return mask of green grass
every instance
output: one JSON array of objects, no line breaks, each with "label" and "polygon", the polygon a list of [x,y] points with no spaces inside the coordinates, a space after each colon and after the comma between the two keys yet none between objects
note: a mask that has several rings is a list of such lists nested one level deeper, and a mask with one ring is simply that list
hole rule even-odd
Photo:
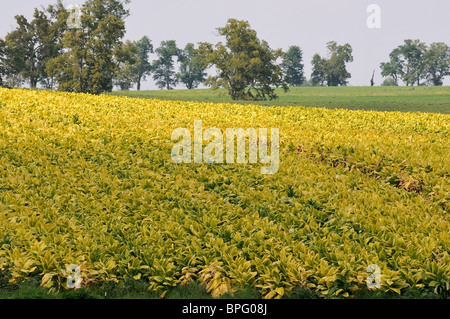
[{"label": "green grass", "polygon": [[[38,279],[31,278],[26,281],[19,284],[11,284],[6,282],[0,283],[0,299],[98,299],[160,299],[161,297],[157,294],[148,290],[149,285],[145,281],[129,279],[118,284],[104,284],[76,290],[60,290],[62,291],[51,290],[41,287]],[[178,286],[170,289],[164,297],[166,299],[212,299],[211,294],[208,294],[204,286],[196,282],[190,284],[185,286]],[[220,299],[260,299],[258,292],[255,288],[247,288],[235,292],[233,295],[229,294],[222,295]],[[304,299],[307,295],[303,295],[300,299]]]},{"label": "green grass", "polygon": [[[76,299],[161,299],[157,294],[148,290],[149,285],[145,281],[130,279],[118,284],[106,284],[73,290],[52,291],[41,287],[38,279],[30,278],[28,280],[19,284],[11,284],[4,281],[0,281],[0,299]],[[401,297],[393,292],[362,290],[356,292],[355,299],[439,299],[439,296],[430,291],[417,288],[409,288],[403,291]],[[211,295],[207,293],[205,287],[197,282],[193,282],[188,285],[175,287],[169,290],[163,299],[212,299]],[[234,294],[224,294],[218,299],[235,300],[255,300],[261,298],[256,288],[247,288],[236,291]],[[316,293],[305,287],[297,287],[284,299],[321,299]]]},{"label": "green grass", "polygon": [[230,102],[243,104],[252,103],[263,105],[319,107],[333,108],[342,108],[354,110],[398,111],[405,112],[426,112],[450,114],[450,87],[425,87],[296,87],[285,93],[281,89],[277,89],[278,99],[271,101],[232,101],[224,89],[214,90],[210,89],[180,90],[165,91],[161,90],[151,91],[116,91],[111,93],[112,95],[142,98],[152,98],[172,100],[224,103]]}]

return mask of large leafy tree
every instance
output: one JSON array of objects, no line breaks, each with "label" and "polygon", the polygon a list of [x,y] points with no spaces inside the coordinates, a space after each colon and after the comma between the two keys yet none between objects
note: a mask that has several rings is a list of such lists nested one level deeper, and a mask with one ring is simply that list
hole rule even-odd
[{"label": "large leafy tree", "polygon": [[[81,25],[77,28],[68,29],[64,34],[63,41],[65,52],[57,58],[51,60],[47,67],[49,73],[56,77],[59,90],[78,92],[85,92],[95,94],[112,91],[113,85],[113,78],[118,69],[118,63],[114,56],[115,49],[121,43],[121,39],[125,33],[125,24],[124,20],[130,13],[124,6],[130,1],[126,0],[89,0],[82,6]],[[60,17],[63,21],[67,21],[69,14],[66,10]]]},{"label": "large leafy tree", "polygon": [[425,43],[424,43],[419,40],[413,40],[407,39],[404,44],[400,46],[400,52],[404,59],[405,67],[405,71],[403,75],[403,78],[405,82],[412,85],[414,84],[421,85],[420,81],[426,78],[426,73],[424,59],[424,55],[427,48]]},{"label": "large leafy tree", "polygon": [[311,77],[314,84],[324,85],[325,81],[328,86],[344,86],[348,84],[348,80],[352,75],[346,70],[346,64],[353,61],[352,51],[352,47],[347,43],[343,45],[339,45],[334,41],[327,42],[327,48],[329,52],[329,59],[323,58],[318,54],[313,55],[312,66],[313,68]]},{"label": "large leafy tree", "polygon": [[400,56],[400,50],[401,49],[397,48],[390,53],[390,61],[388,62],[382,62],[380,66],[381,68],[381,75],[384,77],[390,77],[394,80],[394,85],[398,85],[398,80],[402,77],[404,73],[403,68],[403,63]]},{"label": "large leafy tree", "polygon": [[39,81],[46,87],[52,88],[51,77],[47,74],[46,66],[49,60],[59,55],[62,48],[58,39],[61,32],[61,26],[57,21],[57,11],[62,5],[60,1],[56,6],[49,6],[45,11],[35,9],[33,16],[33,20],[29,21],[22,15],[15,16],[17,27],[6,35],[4,52],[5,58],[5,67],[10,76],[19,75],[29,83],[31,88],[36,88]]},{"label": "large leafy tree", "polygon": [[153,47],[150,40],[146,35],[138,41],[132,41],[128,40],[124,43],[117,45],[114,54],[118,66],[118,70],[115,74],[114,80],[114,84],[119,86],[123,90],[128,90],[135,84],[137,84],[137,90],[141,90],[141,83],[151,71],[151,65],[149,61],[149,53],[153,53]]},{"label": "large leafy tree", "polygon": [[149,54],[153,52],[153,46],[150,39],[146,35],[140,39],[140,40],[136,42],[137,51],[135,68],[136,72],[136,76],[137,90],[141,90],[141,84],[143,80],[145,80],[147,75],[149,75],[152,69],[152,66],[149,60]]},{"label": "large leafy tree", "polygon": [[311,80],[311,85],[316,86],[323,86],[326,81],[326,75],[325,66],[327,62],[325,58],[323,58],[318,54],[317,53],[313,56],[312,61],[312,72],[310,82]]},{"label": "large leafy tree", "polygon": [[114,85],[119,86],[121,90],[129,90],[137,81],[138,48],[135,41],[128,40],[124,43],[122,43],[116,47],[114,54],[118,67],[118,72],[116,72],[114,79]]},{"label": "large leafy tree", "polygon": [[[10,32],[6,36],[6,48],[5,52],[9,73],[23,76],[30,82],[30,88],[36,88],[39,78],[40,64],[37,56],[39,45],[37,37],[34,30],[35,24],[29,22],[22,14],[15,17],[17,25],[16,29]],[[35,17],[38,12],[35,9]]]},{"label": "large leafy tree", "polygon": [[186,85],[187,89],[194,89],[198,87],[201,83],[205,82],[207,74],[204,67],[203,67],[198,59],[198,54],[194,47],[194,44],[188,43],[184,49],[181,53],[180,60],[181,58],[180,70],[177,76],[180,82]]},{"label": "large leafy tree", "polygon": [[50,20],[50,24],[48,28],[46,33],[42,33],[42,37],[44,45],[42,51],[45,57],[45,61],[42,66],[43,68],[43,74],[45,75],[40,81],[41,85],[46,88],[53,89],[54,87],[54,77],[48,71],[47,66],[51,60],[61,55],[63,51],[63,36],[67,29],[66,21],[60,17],[65,17],[65,11],[64,6],[61,0],[58,0],[55,5],[48,5],[47,12]]},{"label": "large leafy tree", "polygon": [[5,85],[3,79],[4,77],[7,73],[5,63],[5,58],[4,53],[6,45],[5,41],[4,40],[0,38],[0,87]]},{"label": "large leafy tree", "polygon": [[244,99],[250,99],[259,100],[268,98],[273,99],[277,98],[273,86],[283,87],[286,92],[289,88],[284,78],[280,66],[276,64],[277,59],[283,56],[282,50],[272,50],[266,41],[258,39],[256,31],[252,29],[247,21],[241,21],[234,19],[229,19],[224,28],[216,28],[220,36],[224,36],[226,40],[224,45],[221,41],[214,46],[212,44],[204,42],[200,43],[198,51],[200,60],[205,68],[213,66],[218,71],[216,75],[208,77],[206,84],[216,88],[222,87],[227,89],[230,95],[233,100]]},{"label": "large leafy tree", "polygon": [[288,82],[290,86],[300,86],[305,82],[304,73],[304,64],[302,63],[303,57],[303,52],[299,46],[290,46],[283,59],[281,66],[284,72],[287,77]]},{"label": "large leafy tree", "polygon": [[398,76],[400,76],[402,80],[407,86],[416,84],[421,86],[421,80],[426,79],[427,74],[424,56],[427,49],[427,45],[419,40],[414,40],[406,39],[404,43],[393,50],[390,54],[390,61],[382,63],[380,64],[382,76],[391,76],[397,81]]},{"label": "large leafy tree", "polygon": [[425,65],[426,75],[428,82],[436,86],[443,86],[443,77],[450,75],[450,48],[447,44],[440,42],[432,43],[424,55],[424,61]]},{"label": "large leafy tree", "polygon": [[327,47],[329,51],[330,57],[327,61],[326,66],[326,78],[328,86],[344,86],[348,84],[348,80],[352,75],[346,70],[346,64],[353,61],[352,51],[352,47],[348,43],[343,45],[339,45],[334,41],[330,41],[332,42],[328,42]]},{"label": "large leafy tree", "polygon": [[160,89],[165,88],[168,90],[170,90],[174,88],[178,82],[176,75],[174,63],[174,58],[177,57],[179,62],[181,59],[181,52],[179,48],[178,49],[175,40],[171,40],[167,41],[162,41],[159,48],[158,47],[155,51],[159,59],[153,61],[152,69],[153,73],[153,78]]}]

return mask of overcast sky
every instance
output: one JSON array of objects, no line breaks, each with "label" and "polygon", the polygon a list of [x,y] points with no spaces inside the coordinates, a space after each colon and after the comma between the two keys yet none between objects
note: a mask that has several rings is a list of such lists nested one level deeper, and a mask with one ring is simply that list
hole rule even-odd
[{"label": "overcast sky", "polygon": [[[435,42],[444,42],[450,45],[450,0],[264,0],[132,0],[128,6],[131,14],[126,21],[127,33],[125,39],[137,40],[147,34],[156,48],[164,40],[176,40],[179,47],[184,47],[187,42],[196,43],[202,41],[215,43],[224,40],[216,34],[216,28],[225,25],[228,18],[233,18],[247,20],[258,33],[259,38],[267,41],[272,48],[281,48],[285,50],[291,45],[299,45],[304,52],[305,71],[308,78],[311,72],[311,58],[316,53],[326,55],[326,42],[334,40],[340,44],[349,43],[353,49],[354,61],[347,66],[352,76],[348,83],[354,86],[369,85],[372,73],[375,68],[375,82],[378,86],[382,80],[379,67],[380,63],[388,60],[389,53],[406,39],[419,39],[428,44]],[[57,2],[55,0],[1,0],[0,23],[0,38],[15,27],[14,15],[19,14],[31,17],[34,8]],[[368,28],[367,19],[371,13],[367,13],[367,7],[371,4],[377,4],[381,9],[381,28]],[[84,0],[63,0],[64,5],[83,4]],[[142,89],[156,89],[153,81],[149,78]],[[445,85],[450,85],[450,76],[445,79]]]}]

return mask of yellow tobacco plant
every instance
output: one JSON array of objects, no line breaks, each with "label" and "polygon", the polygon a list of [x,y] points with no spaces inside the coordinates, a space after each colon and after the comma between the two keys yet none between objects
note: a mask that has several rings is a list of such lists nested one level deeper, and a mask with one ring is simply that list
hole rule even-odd
[{"label": "yellow tobacco plant", "polygon": [[[172,287],[198,281],[215,297],[246,287],[256,287],[263,298],[284,298],[298,288],[307,288],[324,297],[352,298],[359,289],[366,289],[367,267],[375,263],[381,270],[381,290],[401,294],[410,287],[426,290],[445,296],[449,295],[450,269],[450,116],[441,114],[331,110],[322,108],[278,107],[137,99],[42,91],[0,89],[0,278],[17,284],[31,277],[39,278],[45,288],[66,289],[67,265],[80,265],[82,287],[109,282],[121,282],[128,278],[147,282],[150,289],[164,295]],[[171,158],[173,129],[186,128],[192,132],[195,120],[202,120],[203,128],[278,128],[280,135],[280,164],[277,174],[261,175],[259,164],[175,164]]]}]

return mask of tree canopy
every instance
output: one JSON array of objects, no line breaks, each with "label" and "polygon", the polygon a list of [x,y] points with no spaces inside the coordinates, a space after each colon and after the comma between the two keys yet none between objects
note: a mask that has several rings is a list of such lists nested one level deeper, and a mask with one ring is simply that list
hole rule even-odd
[{"label": "tree canopy", "polygon": [[160,47],[155,50],[158,57],[158,59],[153,62],[152,71],[153,69],[153,78],[156,82],[157,86],[161,88],[165,88],[169,90],[173,89],[178,82],[174,65],[174,60],[175,56],[180,62],[181,58],[181,51],[177,46],[175,40],[170,40],[168,41],[162,41]]},{"label": "tree canopy", "polygon": [[124,20],[130,13],[124,6],[127,1],[111,0],[88,0],[83,6],[83,13],[81,17],[81,27],[67,30],[63,39],[63,44],[67,51],[55,59],[49,67],[55,73],[57,81],[61,90],[78,92],[85,92],[95,94],[112,91],[114,73],[117,72],[117,65],[113,58],[114,51],[116,47],[125,33],[125,24]]},{"label": "tree canopy", "polygon": [[436,86],[443,86],[443,77],[450,75],[450,47],[442,42],[436,42],[432,43],[424,55],[424,59],[426,76],[428,82]]},{"label": "tree canopy", "polygon": [[115,49],[114,55],[119,69],[114,78],[114,85],[119,86],[121,90],[129,90],[137,81],[137,75],[138,55],[138,49],[136,41],[127,40],[127,41],[118,45]]},{"label": "tree canopy", "polygon": [[[304,71],[303,52],[300,46],[292,45],[284,52],[280,49],[272,49],[266,41],[259,39],[257,32],[251,28],[248,20],[228,19],[225,25],[216,29],[219,36],[225,39],[215,44],[199,42],[197,49],[193,43],[187,43],[183,50],[178,48],[175,40],[163,41],[155,51],[151,40],[146,35],[137,41],[125,40],[125,20],[129,15],[127,5],[131,0],[87,0],[75,10],[64,7],[62,0],[56,0],[55,4],[35,9],[31,17],[16,15],[16,26],[0,41],[0,86],[19,87],[26,83],[32,88],[40,87],[71,92],[84,92],[94,94],[112,91],[115,86],[126,91],[134,87],[140,91],[143,82],[150,75],[160,89],[174,89],[180,83],[188,89],[194,89],[203,83],[213,88],[225,88],[233,100],[265,100],[278,98],[275,88],[280,87],[286,92],[291,87],[304,85],[319,86],[347,86],[352,75],[347,70],[347,64],[353,61],[352,48],[348,43],[341,45],[334,41],[327,42],[327,55],[323,57],[317,53],[311,58],[312,70],[310,79],[306,81]],[[388,79],[382,84],[399,85],[400,80],[407,85],[443,85],[445,77],[450,75],[450,48],[445,42],[435,42],[428,45],[418,40],[407,39],[389,53],[389,60],[380,64],[381,75]],[[374,72],[370,82],[371,86],[375,85]],[[150,60],[152,53],[156,53],[156,59]]]},{"label": "tree canopy", "polygon": [[325,83],[329,86],[344,86],[348,84],[348,80],[352,75],[346,70],[346,63],[353,62],[352,47],[347,43],[343,45],[339,45],[334,41],[327,42],[327,48],[329,52],[329,58],[323,58],[317,53],[313,56],[312,63],[312,71],[311,78],[313,85],[324,85]]},{"label": "tree canopy", "polygon": [[284,56],[281,65],[281,67],[285,74],[288,82],[290,86],[301,86],[305,81],[304,73],[303,54],[302,49],[298,46],[290,46],[288,50]]},{"label": "tree canopy", "polygon": [[177,75],[178,80],[184,84],[189,89],[194,89],[198,87],[201,83],[205,82],[207,74],[204,67],[203,67],[198,58],[198,53],[195,49],[193,43],[188,43],[185,47],[183,51],[180,52],[180,61],[181,59],[180,71]]},{"label": "tree canopy", "polygon": [[393,50],[389,55],[390,59],[388,62],[384,62],[380,64],[381,72],[382,76],[387,77],[392,77],[397,84],[399,77],[407,86],[412,85],[423,85],[427,83],[438,86],[443,84],[443,78],[450,74],[450,48],[445,43],[439,42],[432,43],[429,47],[423,42],[417,39],[416,40],[406,39],[404,43]]},{"label": "tree canopy", "polygon": [[5,49],[6,45],[4,40],[2,39],[0,39],[0,86],[3,86],[4,84],[3,79],[6,74],[5,57],[4,52],[5,54]]},{"label": "tree canopy", "polygon": [[61,33],[61,26],[57,21],[57,12],[63,7],[60,3],[56,6],[50,6],[44,10],[34,9],[33,18],[30,22],[22,15],[18,15],[15,17],[17,25],[15,29],[7,34],[4,43],[4,72],[8,75],[20,75],[23,79],[29,83],[31,88],[36,88],[40,82],[45,88],[53,88],[52,80],[46,69],[47,63],[60,54],[62,47],[58,38]]},{"label": "tree canopy", "polygon": [[276,64],[277,59],[283,56],[282,50],[272,50],[266,41],[258,39],[256,31],[252,29],[247,21],[242,21],[230,18],[225,26],[217,29],[219,35],[225,37],[225,43],[220,42],[215,45],[205,42],[201,42],[198,49],[199,59],[204,67],[215,67],[217,74],[209,76],[204,84],[217,88],[222,87],[227,89],[230,95],[233,100],[244,99],[264,100],[268,98],[273,99],[277,98],[273,86],[282,87],[287,92],[288,86],[283,76],[280,66]]},{"label": "tree canopy", "polygon": [[118,65],[118,70],[115,75],[114,83],[119,86],[122,90],[128,90],[136,84],[137,84],[137,90],[140,91],[142,82],[151,72],[152,66],[149,60],[149,53],[153,53],[153,46],[150,39],[146,36],[137,41],[133,41],[127,40],[126,42],[118,44],[115,50],[114,55]]}]

